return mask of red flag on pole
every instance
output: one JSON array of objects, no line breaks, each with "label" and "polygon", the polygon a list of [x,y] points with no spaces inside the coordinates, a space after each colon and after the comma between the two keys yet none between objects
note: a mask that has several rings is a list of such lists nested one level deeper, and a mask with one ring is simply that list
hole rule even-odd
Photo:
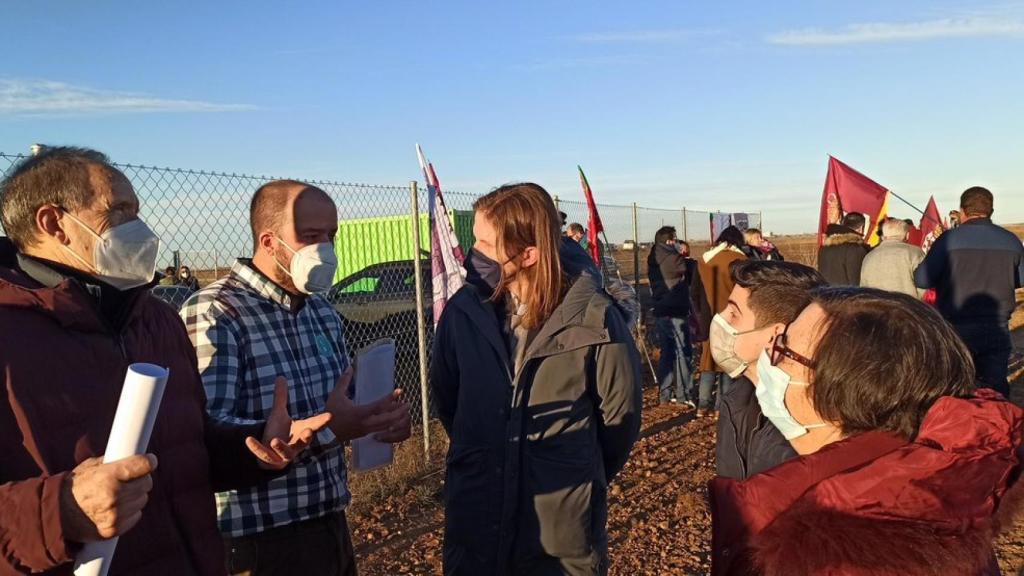
[{"label": "red flag on pole", "polygon": [[846,213],[858,212],[866,215],[868,223],[864,238],[871,238],[877,224],[878,218],[886,203],[887,189],[835,158],[830,156],[821,205],[818,235],[818,246],[822,244],[827,226],[831,224],[838,224]]},{"label": "red flag on pole", "polygon": [[941,216],[933,196],[930,198],[920,222],[919,227],[921,231],[922,237],[920,245],[926,253],[929,249],[934,242],[945,230]]},{"label": "red flag on pole", "polygon": [[603,225],[594,202],[591,189],[582,169],[579,165],[578,168],[582,187],[587,201],[588,215],[587,238],[588,244],[587,249],[596,265],[600,268],[602,266],[599,245],[599,234],[603,232]]}]

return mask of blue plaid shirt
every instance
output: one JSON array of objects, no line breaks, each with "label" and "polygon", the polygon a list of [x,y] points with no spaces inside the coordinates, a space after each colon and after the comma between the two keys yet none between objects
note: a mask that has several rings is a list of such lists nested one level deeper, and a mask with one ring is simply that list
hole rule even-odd
[{"label": "blue plaid shirt", "polygon": [[[248,260],[238,260],[229,275],[193,295],[180,312],[198,356],[198,364],[207,396],[207,409],[212,417],[230,423],[252,423],[266,420],[272,407],[275,378],[283,375],[289,382],[289,412],[293,419],[307,418],[323,411],[326,400],[349,363],[341,320],[331,305],[319,296],[307,296],[303,305],[255,269]],[[343,510],[350,501],[343,447],[326,427],[286,474],[261,486],[216,494],[220,530],[227,535],[237,537]]]}]

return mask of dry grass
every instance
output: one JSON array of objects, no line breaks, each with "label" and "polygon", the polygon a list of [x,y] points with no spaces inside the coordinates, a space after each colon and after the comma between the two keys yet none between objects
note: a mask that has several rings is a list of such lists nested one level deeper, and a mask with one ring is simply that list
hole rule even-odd
[{"label": "dry grass", "polygon": [[[393,497],[406,495],[407,490],[411,487],[413,497],[426,504],[432,496],[429,483],[423,482],[425,478],[443,472],[443,465],[448,448],[448,438],[441,424],[435,420],[430,423],[430,447],[429,460],[425,455],[421,428],[414,428],[411,437],[397,447],[393,465],[366,472],[350,472],[349,487],[354,497],[350,509],[352,514],[358,516]],[[351,463],[350,447],[346,456]]]}]

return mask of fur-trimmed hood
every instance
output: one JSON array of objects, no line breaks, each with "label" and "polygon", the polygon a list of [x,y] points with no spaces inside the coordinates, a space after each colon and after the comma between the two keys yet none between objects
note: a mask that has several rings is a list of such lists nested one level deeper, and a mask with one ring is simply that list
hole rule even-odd
[{"label": "fur-trimmed hood", "polygon": [[859,245],[864,244],[864,240],[862,236],[855,232],[845,232],[826,236],[823,242],[823,246],[835,246],[845,244],[854,244]]},{"label": "fur-trimmed hood", "polygon": [[973,399],[941,398],[929,411],[914,442],[878,431],[856,435],[741,482],[717,477],[711,484],[714,574],[757,574],[765,576],[806,576],[822,574],[846,576],[927,576],[950,575],[985,576],[999,574],[994,562],[993,541],[1002,529],[1010,527],[1024,500],[1024,485],[1020,484],[1024,411],[1008,402],[990,398],[986,390]]}]

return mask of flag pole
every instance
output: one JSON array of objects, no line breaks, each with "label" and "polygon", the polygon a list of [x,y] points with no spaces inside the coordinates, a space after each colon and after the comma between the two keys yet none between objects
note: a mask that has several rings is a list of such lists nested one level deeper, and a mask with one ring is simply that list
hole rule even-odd
[{"label": "flag pole", "polygon": [[923,216],[925,215],[925,212],[910,202],[894,192],[892,190],[888,190],[889,195],[890,194],[907,205],[912,208]]}]

